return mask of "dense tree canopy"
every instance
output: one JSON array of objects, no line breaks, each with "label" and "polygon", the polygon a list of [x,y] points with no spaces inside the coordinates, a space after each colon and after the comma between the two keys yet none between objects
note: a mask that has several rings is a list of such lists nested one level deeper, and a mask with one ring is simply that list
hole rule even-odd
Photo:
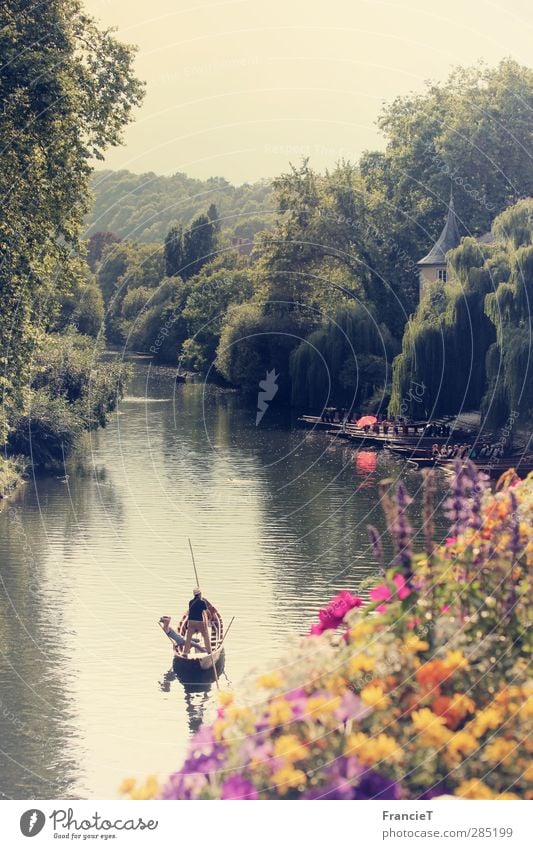
[{"label": "dense tree canopy", "polygon": [[132,74],[132,50],[118,42],[109,31],[102,31],[83,11],[79,0],[54,0],[38,5],[22,0],[7,0],[0,7],[0,53],[2,60],[0,95],[3,110],[0,125],[0,248],[2,255],[0,274],[1,311],[0,316],[0,348],[2,355],[0,386],[0,400],[3,409],[2,434],[6,433],[12,411],[23,402],[19,391],[27,379],[31,353],[37,337],[36,328],[47,323],[61,292],[69,287],[80,271],[77,263],[72,261],[72,251],[76,248],[79,229],[87,209],[91,157],[101,158],[106,147],[119,143],[121,131],[142,94],[142,87]]}]

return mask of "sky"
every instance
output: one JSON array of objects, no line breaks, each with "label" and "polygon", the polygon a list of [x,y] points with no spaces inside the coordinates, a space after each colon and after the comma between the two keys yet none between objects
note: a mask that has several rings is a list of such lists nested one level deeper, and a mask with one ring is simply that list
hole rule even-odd
[{"label": "sky", "polygon": [[399,95],[422,91],[427,80],[444,80],[455,65],[471,65],[482,59],[492,66],[507,55],[524,64],[531,64],[533,16],[530,0],[441,0],[388,0],[141,0],[85,0],[86,9],[106,26],[116,25],[120,39],[138,45],[136,72],[148,85],[145,100],[125,134],[125,144],[109,152],[104,167],[162,174],[182,172],[194,177],[222,176],[236,184],[274,176],[306,155],[318,170],[333,166],[340,158],[356,160],[364,150],[384,147],[376,122],[383,105]]}]

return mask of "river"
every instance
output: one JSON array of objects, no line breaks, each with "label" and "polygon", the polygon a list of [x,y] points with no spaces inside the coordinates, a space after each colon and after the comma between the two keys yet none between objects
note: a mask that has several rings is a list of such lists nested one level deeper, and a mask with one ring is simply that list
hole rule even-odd
[{"label": "river", "polygon": [[[215,714],[214,692],[189,694],[171,673],[171,647],[156,624],[164,612],[176,618],[184,610],[195,582],[187,539],[193,540],[202,589],[228,620],[236,616],[226,642],[226,674],[221,685],[240,689],[252,669],[272,670],[293,636],[306,632],[316,613],[340,588],[356,589],[361,580],[375,572],[365,527],[370,522],[383,529],[377,486],[383,477],[402,477],[413,494],[420,488],[420,475],[383,452],[359,451],[321,434],[292,427],[273,402],[257,427],[254,412],[236,393],[200,383],[174,386],[173,371],[140,360],[120,408],[105,430],[92,433],[81,451],[68,463],[68,477],[34,476],[0,513],[0,793],[7,798],[113,798],[123,777],[167,773],[178,768],[192,731]],[[413,518],[419,522],[419,501],[414,501]]]}]

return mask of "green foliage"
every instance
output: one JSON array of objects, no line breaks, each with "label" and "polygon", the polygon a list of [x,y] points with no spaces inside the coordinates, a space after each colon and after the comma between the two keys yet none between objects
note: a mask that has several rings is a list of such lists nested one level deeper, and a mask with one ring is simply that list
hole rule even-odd
[{"label": "green foliage", "polygon": [[166,276],[171,277],[179,274],[184,265],[183,254],[183,229],[180,224],[171,228],[165,237],[164,250]]},{"label": "green foliage", "polygon": [[0,455],[0,501],[10,495],[16,488],[22,480],[27,467],[27,463],[23,457],[7,457]]},{"label": "green foliage", "polygon": [[117,361],[101,362],[102,345],[70,328],[68,332],[49,334],[43,338],[33,363],[30,387],[26,390],[24,407],[13,417],[9,439],[10,451],[30,457],[33,465],[50,466],[61,464],[74,447],[81,432],[105,425],[109,414],[115,408],[117,400],[122,394],[129,374],[128,367]]},{"label": "green foliage", "polygon": [[274,369],[278,376],[277,383],[280,399],[290,400],[291,385],[290,378],[290,354],[302,337],[308,334],[312,324],[311,320],[301,312],[288,310],[285,306],[279,306],[276,311],[265,312],[262,303],[244,303],[229,310],[224,323],[217,352],[216,366],[218,370],[229,382],[238,387],[249,396],[257,395],[259,381],[265,379],[266,372]]},{"label": "green foliage", "polygon": [[324,407],[333,403],[344,406],[361,405],[380,387],[384,387],[387,381],[387,363],[395,349],[394,342],[386,327],[377,323],[375,315],[359,303],[348,302],[337,310],[331,319],[327,319],[294,350],[291,356],[292,403],[299,408],[319,411]]},{"label": "green foliage", "polygon": [[412,381],[424,385],[423,405],[428,415],[456,413],[462,409],[482,408],[489,425],[503,424],[509,418],[528,418],[533,410],[533,390],[531,378],[530,351],[531,322],[530,307],[533,296],[533,199],[520,202],[495,219],[492,232],[499,241],[493,245],[479,245],[472,239],[466,239],[449,257],[454,276],[445,286],[433,286],[406,327],[401,353],[394,362],[391,413],[408,412],[413,415],[420,414],[420,404],[410,391]]},{"label": "green foliage", "polygon": [[79,279],[74,282],[71,288],[63,297],[60,304],[60,315],[55,330],[63,330],[72,326],[84,335],[97,337],[102,328],[104,320],[104,303],[101,291],[93,275],[86,275],[85,279]]},{"label": "green foliage", "polygon": [[116,234],[109,231],[97,231],[86,241],[87,251],[87,261],[92,272],[96,272],[100,262],[104,248],[108,245],[120,242],[121,238]]},{"label": "green foliage", "polygon": [[[8,0],[0,6],[0,48],[3,70],[0,80],[1,121],[0,126],[0,196],[3,200],[0,221],[0,244],[2,248],[0,335],[1,367],[0,406],[16,413],[22,402],[22,387],[28,378],[31,356],[41,328],[47,326],[57,303],[56,293],[67,289],[79,273],[76,255],[78,233],[87,209],[91,157],[102,158],[106,148],[119,142],[122,128],[130,118],[132,108],[140,102],[143,89],[132,73],[133,50],[117,42],[110,31],[101,31],[83,11],[79,0],[54,0],[35,6],[21,0]],[[4,436],[10,423],[6,419],[1,423]],[[49,294],[51,307],[44,308]]]},{"label": "green foliage", "polygon": [[92,181],[94,203],[87,220],[89,235],[104,228],[136,241],[162,243],[169,230],[178,224],[185,228],[189,226],[194,218],[210,203],[215,204],[218,211],[218,227],[231,229],[240,224],[246,225],[247,219],[256,218],[261,222],[254,232],[266,228],[273,210],[270,185],[267,180],[235,187],[222,178],[216,177],[203,181],[178,173],[171,176],[158,176],[151,172],[139,175],[123,171],[96,171]]}]

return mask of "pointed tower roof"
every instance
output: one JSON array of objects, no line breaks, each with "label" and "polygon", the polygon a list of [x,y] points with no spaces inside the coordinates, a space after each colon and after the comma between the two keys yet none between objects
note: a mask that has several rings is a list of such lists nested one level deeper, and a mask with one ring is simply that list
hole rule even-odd
[{"label": "pointed tower roof", "polygon": [[439,265],[446,264],[446,253],[459,245],[461,239],[458,222],[454,207],[453,196],[451,192],[446,223],[437,241],[429,253],[416,264],[420,265]]}]

